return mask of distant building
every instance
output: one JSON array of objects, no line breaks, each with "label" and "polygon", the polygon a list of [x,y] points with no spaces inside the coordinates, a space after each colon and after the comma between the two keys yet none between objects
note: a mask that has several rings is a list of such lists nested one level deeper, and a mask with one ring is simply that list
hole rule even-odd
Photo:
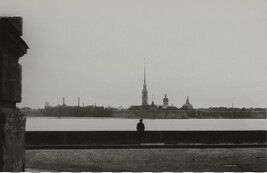
[{"label": "distant building", "polygon": [[154,101],[153,100],[150,106],[148,103],[148,92],[146,82],[146,64],[144,64],[144,80],[142,92],[142,104],[140,105],[133,105],[127,110],[130,111],[167,111],[180,110],[176,107],[172,105],[170,107],[169,105],[169,101],[167,97],[167,94],[165,94],[165,97],[163,99],[163,105],[155,105]]},{"label": "distant building", "polygon": [[180,110],[178,108],[172,105],[170,106],[168,106],[165,110],[169,111]]},{"label": "distant building", "polygon": [[125,108],[124,107],[120,105],[117,109],[120,110],[124,110]]},{"label": "distant building", "polygon": [[193,108],[194,107],[190,104],[188,96],[187,97],[186,102],[181,108],[181,109],[186,110],[192,110]]},{"label": "distant building", "polygon": [[44,106],[45,109],[49,107],[49,103],[47,102],[45,102],[45,108]]},{"label": "distant building", "polygon": [[167,108],[168,106],[168,101],[167,94],[165,94],[165,97],[163,99],[163,108]]},{"label": "distant building", "polygon": [[158,110],[158,108],[154,103],[154,101],[152,101],[150,108],[150,110]]}]

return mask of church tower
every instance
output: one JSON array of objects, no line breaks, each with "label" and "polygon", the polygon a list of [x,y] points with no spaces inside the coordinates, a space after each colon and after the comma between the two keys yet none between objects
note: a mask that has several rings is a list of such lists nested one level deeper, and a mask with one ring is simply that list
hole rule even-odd
[{"label": "church tower", "polygon": [[146,83],[146,64],[144,64],[144,81],[142,93],[142,106],[148,105],[148,93]]},{"label": "church tower", "polygon": [[163,98],[163,108],[167,108],[168,106],[168,101],[167,94],[165,94],[165,98]]}]

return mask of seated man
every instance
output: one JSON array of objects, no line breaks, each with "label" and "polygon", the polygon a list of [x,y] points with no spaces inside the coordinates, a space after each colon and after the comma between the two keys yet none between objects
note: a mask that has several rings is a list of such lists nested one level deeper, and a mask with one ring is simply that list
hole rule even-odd
[{"label": "seated man", "polygon": [[140,119],[138,124],[137,125],[136,130],[137,128],[138,134],[138,138],[139,142],[142,142],[144,136],[145,126],[142,121],[144,120]]}]

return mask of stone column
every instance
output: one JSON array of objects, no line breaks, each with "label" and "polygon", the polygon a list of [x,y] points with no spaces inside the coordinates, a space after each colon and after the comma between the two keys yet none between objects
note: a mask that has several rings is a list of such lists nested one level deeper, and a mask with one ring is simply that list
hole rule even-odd
[{"label": "stone column", "polygon": [[25,156],[25,125],[26,119],[24,115],[16,107],[16,103],[21,102],[21,66],[18,62],[19,58],[26,54],[28,47],[21,37],[22,35],[22,17],[0,17],[0,171],[15,172],[15,171],[20,172],[24,170]]}]

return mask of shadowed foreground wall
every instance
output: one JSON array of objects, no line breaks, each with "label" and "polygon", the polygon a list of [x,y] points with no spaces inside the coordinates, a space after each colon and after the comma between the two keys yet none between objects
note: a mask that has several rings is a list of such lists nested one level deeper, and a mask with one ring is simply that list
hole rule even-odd
[{"label": "shadowed foreground wall", "polygon": [[26,43],[21,39],[22,33],[22,17],[0,17],[0,171],[6,171],[10,172],[19,171],[19,172],[24,170],[25,156],[25,125],[26,119],[24,115],[16,107],[16,103],[21,102],[21,73],[22,69],[20,64],[18,62],[20,57],[24,55],[27,51],[28,47]]}]

